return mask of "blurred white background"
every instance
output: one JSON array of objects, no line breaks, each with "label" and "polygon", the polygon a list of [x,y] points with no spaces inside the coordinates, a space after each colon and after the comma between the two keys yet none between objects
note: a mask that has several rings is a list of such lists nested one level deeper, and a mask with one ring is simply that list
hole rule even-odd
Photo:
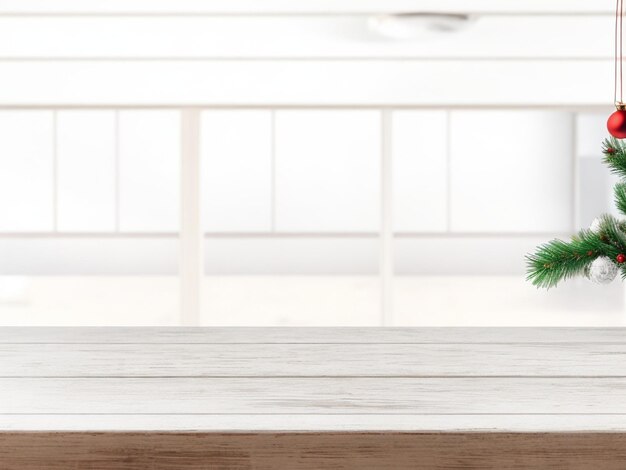
[{"label": "blurred white background", "polygon": [[[554,237],[566,237],[612,208],[612,177],[601,163],[600,149],[612,100],[613,1],[603,0],[420,0],[175,0],[143,1],[0,0],[0,325],[179,325],[309,326],[626,325],[625,289],[620,282],[601,287],[579,278],[550,291],[537,290],[525,281],[525,254]],[[180,156],[199,143],[200,193],[181,197],[181,181],[190,181]],[[200,212],[203,238],[194,248],[194,232],[181,234],[181,217]],[[181,135],[181,119],[190,112],[199,117],[199,132]],[[194,281],[192,253],[202,258],[203,277]]]}]

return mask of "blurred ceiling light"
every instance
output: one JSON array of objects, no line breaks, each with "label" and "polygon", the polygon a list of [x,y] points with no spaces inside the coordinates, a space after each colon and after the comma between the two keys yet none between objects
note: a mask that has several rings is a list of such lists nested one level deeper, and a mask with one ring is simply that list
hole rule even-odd
[{"label": "blurred ceiling light", "polygon": [[467,14],[411,13],[402,13],[404,14],[384,15],[375,16],[369,18],[369,28],[378,34],[385,37],[395,39],[411,39],[432,36],[438,34],[454,33],[462,30],[473,22],[474,18]]}]

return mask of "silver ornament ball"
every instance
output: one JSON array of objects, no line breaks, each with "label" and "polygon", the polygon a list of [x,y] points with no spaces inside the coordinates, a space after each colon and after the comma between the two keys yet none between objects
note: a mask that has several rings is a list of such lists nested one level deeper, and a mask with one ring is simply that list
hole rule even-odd
[{"label": "silver ornament ball", "polygon": [[614,280],[618,271],[618,267],[610,258],[603,256],[597,258],[587,267],[586,272],[587,277],[592,281],[599,284],[608,284]]}]

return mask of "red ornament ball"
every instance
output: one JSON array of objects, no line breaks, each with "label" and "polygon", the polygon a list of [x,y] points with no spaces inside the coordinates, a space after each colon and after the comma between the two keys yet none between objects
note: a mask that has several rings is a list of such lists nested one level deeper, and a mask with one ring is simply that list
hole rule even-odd
[{"label": "red ornament ball", "polygon": [[626,138],[626,110],[619,109],[609,116],[607,123],[607,128],[610,134],[614,137],[620,139]]},{"label": "red ornament ball", "polygon": [[619,253],[616,257],[616,261],[621,264],[622,262],[623,264],[626,260],[626,255]]}]

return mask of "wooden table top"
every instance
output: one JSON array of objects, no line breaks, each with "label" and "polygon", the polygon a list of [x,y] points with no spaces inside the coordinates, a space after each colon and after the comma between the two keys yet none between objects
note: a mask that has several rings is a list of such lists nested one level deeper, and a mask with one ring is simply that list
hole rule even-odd
[{"label": "wooden table top", "polygon": [[277,431],[320,431],[513,432],[626,431],[626,328],[104,328],[0,328],[0,431],[202,431],[206,432]]}]

